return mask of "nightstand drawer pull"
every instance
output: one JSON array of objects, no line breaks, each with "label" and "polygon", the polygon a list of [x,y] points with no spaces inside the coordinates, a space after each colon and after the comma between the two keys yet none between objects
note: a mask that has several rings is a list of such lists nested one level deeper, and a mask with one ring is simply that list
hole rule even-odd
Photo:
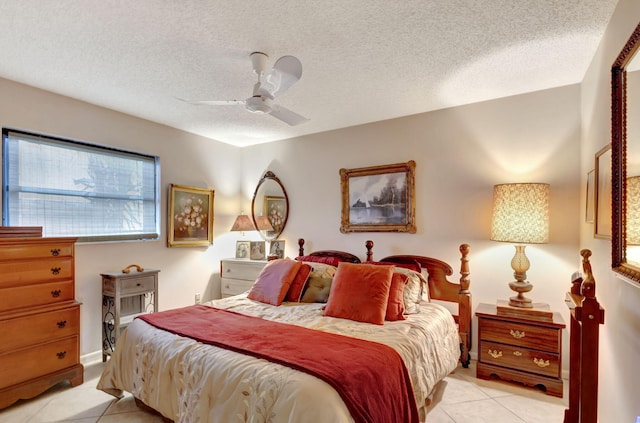
[{"label": "nightstand drawer pull", "polygon": [[516,339],[521,339],[525,337],[525,331],[521,332],[518,330],[510,330],[510,334]]},{"label": "nightstand drawer pull", "polygon": [[535,364],[542,368],[547,367],[551,364],[550,363],[549,360],[534,358],[533,361]]},{"label": "nightstand drawer pull", "polygon": [[495,359],[501,358],[503,354],[502,351],[494,350],[489,349],[488,352],[489,355]]},{"label": "nightstand drawer pull", "polygon": [[513,352],[513,355],[518,357],[522,356],[522,353],[519,351],[517,350]]}]

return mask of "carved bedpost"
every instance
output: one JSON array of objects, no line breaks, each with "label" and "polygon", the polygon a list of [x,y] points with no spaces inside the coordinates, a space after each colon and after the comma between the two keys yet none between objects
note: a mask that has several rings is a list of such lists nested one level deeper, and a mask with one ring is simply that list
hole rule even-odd
[{"label": "carved bedpost", "polygon": [[458,313],[459,317],[458,322],[461,347],[461,360],[463,367],[467,368],[470,364],[471,334],[471,326],[472,322],[471,305],[470,281],[469,260],[468,256],[470,249],[469,244],[463,244],[458,248],[461,254],[460,281],[460,289],[458,293],[458,300],[459,308]]},{"label": "carved bedpost", "polygon": [[589,257],[593,254],[589,249],[584,249],[579,252],[583,259],[582,261],[583,269],[585,276],[584,280],[582,284],[580,294],[585,297],[590,298],[595,298],[595,281],[593,277],[591,265],[589,261]]},{"label": "carved bedpost", "polygon": [[373,254],[372,249],[374,245],[373,241],[369,240],[367,240],[365,244],[365,246],[367,250],[366,257],[366,261],[373,261]]},{"label": "carved bedpost", "polygon": [[299,257],[305,256],[304,255],[304,245],[305,241],[304,238],[300,238],[298,239],[299,251]]}]

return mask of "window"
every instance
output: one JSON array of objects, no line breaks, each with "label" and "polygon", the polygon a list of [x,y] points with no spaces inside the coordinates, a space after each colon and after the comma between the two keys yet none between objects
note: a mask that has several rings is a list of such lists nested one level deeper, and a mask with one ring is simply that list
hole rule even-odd
[{"label": "window", "polygon": [[6,129],[3,129],[2,224],[8,226],[43,226],[43,236],[77,236],[81,241],[134,240],[159,238],[160,215],[159,210],[159,158],[75,141]]}]

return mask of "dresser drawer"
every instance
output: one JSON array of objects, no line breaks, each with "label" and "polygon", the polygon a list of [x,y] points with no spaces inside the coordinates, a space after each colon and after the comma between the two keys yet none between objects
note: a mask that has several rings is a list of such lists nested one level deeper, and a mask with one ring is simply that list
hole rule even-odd
[{"label": "dresser drawer", "polygon": [[223,277],[221,280],[221,293],[223,297],[226,297],[240,294],[250,290],[253,285],[254,281],[247,281],[235,279],[231,279]]},{"label": "dresser drawer", "polygon": [[74,259],[71,257],[61,257],[59,258],[52,258],[24,260],[19,260],[7,262],[0,262],[0,288],[22,284],[26,284],[49,280],[69,279],[73,277],[73,271]]},{"label": "dresser drawer", "polygon": [[229,260],[222,260],[222,271],[221,278],[248,280],[254,282],[266,264],[266,262],[256,261],[245,261],[239,260],[235,261]]},{"label": "dresser drawer", "polygon": [[482,340],[490,341],[517,346],[532,347],[543,351],[556,352],[560,350],[560,329],[531,325],[523,324],[515,322],[509,322],[483,318],[482,320],[480,336]]},{"label": "dresser drawer", "polygon": [[69,257],[73,257],[74,253],[74,246],[73,242],[65,241],[54,241],[44,242],[40,239],[33,243],[23,240],[20,243],[12,245],[3,245],[0,249],[0,260],[32,259],[36,258]]},{"label": "dresser drawer", "polygon": [[[138,277],[133,277],[120,280],[120,295],[122,296],[135,295],[155,290],[156,276],[152,274],[147,275],[142,275]],[[106,295],[115,296],[116,290],[116,284],[119,282],[115,279],[103,278],[103,294]]]},{"label": "dresser drawer", "polygon": [[481,341],[479,347],[480,361],[484,363],[520,370],[547,376],[556,377],[560,377],[560,362],[559,355],[551,353],[508,345]]},{"label": "dresser drawer", "polygon": [[43,342],[75,335],[79,335],[80,319],[80,304],[76,304],[71,307],[60,309],[53,311],[19,317],[2,321],[0,321],[0,354],[4,353],[8,351]]},{"label": "dresser drawer", "polygon": [[73,280],[67,280],[48,283],[36,284],[0,289],[0,312],[26,307],[37,306],[59,303],[65,301],[69,301],[74,299],[74,285]]},{"label": "dresser drawer", "polygon": [[33,378],[70,367],[76,365],[79,361],[79,343],[77,335],[45,344],[41,344],[33,347],[16,350],[12,352],[0,355],[0,374],[2,374],[2,378],[0,378],[0,388],[26,381]]}]

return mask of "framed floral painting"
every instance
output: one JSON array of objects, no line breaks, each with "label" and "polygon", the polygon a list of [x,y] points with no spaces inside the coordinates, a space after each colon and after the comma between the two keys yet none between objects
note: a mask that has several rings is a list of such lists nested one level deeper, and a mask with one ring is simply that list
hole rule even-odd
[{"label": "framed floral painting", "polygon": [[287,203],[284,196],[272,196],[264,195],[264,206],[263,210],[266,214],[269,221],[274,230],[267,230],[267,236],[274,236],[281,233],[287,212]]},{"label": "framed floral painting", "polygon": [[213,243],[213,232],[214,191],[206,189],[171,184],[169,190],[168,230],[167,241],[169,247],[186,247],[207,246]]}]

